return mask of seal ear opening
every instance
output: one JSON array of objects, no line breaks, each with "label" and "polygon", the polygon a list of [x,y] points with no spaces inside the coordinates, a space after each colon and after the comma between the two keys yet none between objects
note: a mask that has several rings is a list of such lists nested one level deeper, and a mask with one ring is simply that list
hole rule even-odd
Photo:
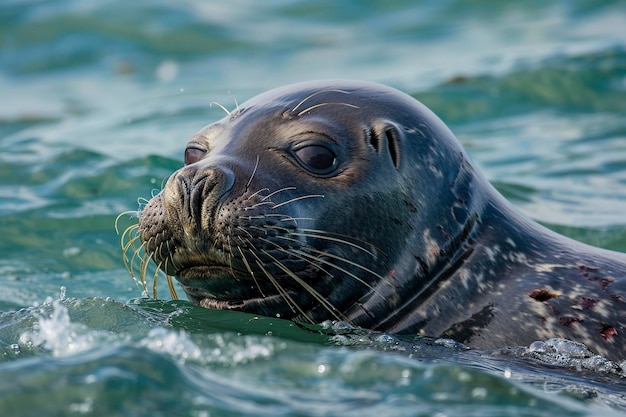
[{"label": "seal ear opening", "polygon": [[383,142],[387,142],[387,149],[391,158],[392,162],[396,169],[399,169],[400,163],[400,132],[396,127],[388,122],[385,122],[380,125],[373,126],[367,134],[368,140],[371,147],[378,153],[382,152]]}]

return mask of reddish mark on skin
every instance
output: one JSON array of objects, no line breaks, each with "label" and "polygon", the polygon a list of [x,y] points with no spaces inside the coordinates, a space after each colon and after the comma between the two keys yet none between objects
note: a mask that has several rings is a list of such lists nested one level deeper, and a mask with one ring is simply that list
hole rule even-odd
[{"label": "reddish mark on skin", "polygon": [[395,288],[400,288],[400,284],[397,282],[396,277],[396,271],[393,269],[392,269],[388,271],[385,276],[388,280],[386,281],[390,284]]},{"label": "reddish mark on skin", "polygon": [[528,296],[539,302],[544,302],[559,296],[559,294],[555,292],[548,289],[534,289]]},{"label": "reddish mark on skin", "polygon": [[594,309],[596,305],[600,300],[598,299],[584,297],[580,296],[582,297],[579,297],[580,306],[582,310],[592,310]]},{"label": "reddish mark on skin", "polygon": [[615,279],[596,276],[600,269],[596,268],[590,267],[580,264],[577,268],[581,271],[581,275],[590,281],[598,284],[602,290],[606,290],[609,284],[613,283]]},{"label": "reddish mark on skin", "polygon": [[602,290],[606,290],[606,289],[610,283],[614,282],[614,280],[610,278],[605,278],[591,277],[590,276],[589,281],[595,282],[599,285]]},{"label": "reddish mark on skin", "polygon": [[559,316],[559,321],[562,325],[569,326],[574,325],[572,324],[578,323],[583,321],[583,319],[577,317],[569,316],[561,316],[560,318]]},{"label": "reddish mark on skin", "polygon": [[600,333],[605,340],[610,340],[612,336],[617,334],[617,330],[613,327],[609,325],[605,324],[604,324]]},{"label": "reddish mark on skin", "polygon": [[582,274],[585,275],[585,273],[595,272],[599,272],[599,268],[595,268],[586,266],[581,264],[582,265],[578,265],[578,269],[585,272]]}]

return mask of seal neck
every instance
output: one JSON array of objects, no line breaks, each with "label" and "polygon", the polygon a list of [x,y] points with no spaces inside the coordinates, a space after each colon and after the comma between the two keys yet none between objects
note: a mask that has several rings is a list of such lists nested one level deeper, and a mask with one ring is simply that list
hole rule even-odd
[{"label": "seal neck", "polygon": [[434,220],[419,219],[423,223],[439,225],[446,238],[424,238],[425,229],[415,227],[415,234],[408,240],[413,243],[407,246],[406,250],[398,256],[391,269],[381,281],[360,300],[348,309],[345,315],[353,324],[382,331],[393,332],[403,332],[421,328],[418,316],[428,316],[419,309],[431,296],[442,288],[459,270],[474,251],[474,247],[482,226],[482,219],[492,202],[498,199],[497,191],[476,171],[463,153],[459,169],[449,189],[450,193],[436,203],[451,208],[444,213],[451,213],[448,217],[441,217],[440,213],[445,212],[439,208],[434,211],[440,215]]}]

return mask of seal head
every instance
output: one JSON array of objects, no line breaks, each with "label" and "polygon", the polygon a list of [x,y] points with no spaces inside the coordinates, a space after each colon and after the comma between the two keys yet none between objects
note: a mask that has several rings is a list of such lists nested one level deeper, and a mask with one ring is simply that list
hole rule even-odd
[{"label": "seal head", "polygon": [[209,308],[228,309],[314,322],[333,318],[380,331],[450,337],[469,345],[488,349],[563,336],[581,342],[608,356],[626,357],[624,306],[626,257],[575,242],[545,229],[516,212],[477,171],[452,133],[436,115],[409,95],[379,84],[349,81],[317,81],[275,89],[247,101],[227,117],[200,130],[186,146],[184,167],[174,173],[141,213],[139,233],[145,249],[160,269],[177,278],[193,303]]}]

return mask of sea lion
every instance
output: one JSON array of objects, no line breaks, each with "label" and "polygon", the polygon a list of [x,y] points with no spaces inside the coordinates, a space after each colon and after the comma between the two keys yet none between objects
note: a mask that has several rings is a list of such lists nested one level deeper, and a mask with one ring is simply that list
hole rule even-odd
[{"label": "sea lion", "polygon": [[185,151],[185,166],[172,174],[162,191],[151,199],[140,214],[139,233],[145,250],[163,272],[176,277],[192,302],[207,308],[238,310],[262,315],[317,322],[333,318],[378,331],[451,338],[472,347],[491,349],[559,337],[581,342],[612,360],[626,359],[626,255],[588,246],[550,231],[516,211],[476,169],[453,134],[439,118],[414,98],[384,85],[355,81],[321,81],[296,84],[270,91],[245,102],[222,120],[206,126],[193,136]]}]

